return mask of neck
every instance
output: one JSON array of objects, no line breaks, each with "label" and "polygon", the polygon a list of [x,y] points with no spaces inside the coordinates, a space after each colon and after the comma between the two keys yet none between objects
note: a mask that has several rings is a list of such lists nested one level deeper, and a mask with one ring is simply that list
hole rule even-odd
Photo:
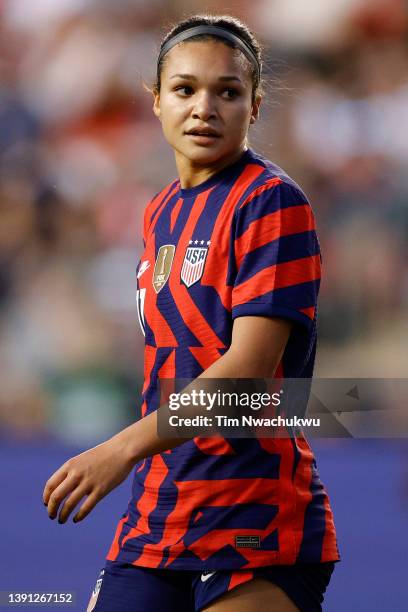
[{"label": "neck", "polygon": [[248,148],[244,145],[232,155],[217,161],[213,164],[205,165],[197,163],[180,154],[179,152],[175,151],[176,164],[180,181],[180,185],[182,189],[189,189],[201,184],[226,167],[231,165],[240,158],[247,149]]}]

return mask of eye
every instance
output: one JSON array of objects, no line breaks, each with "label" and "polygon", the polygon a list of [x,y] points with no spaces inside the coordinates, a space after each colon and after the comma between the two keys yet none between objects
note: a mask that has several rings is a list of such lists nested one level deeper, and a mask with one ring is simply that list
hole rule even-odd
[{"label": "eye", "polygon": [[232,99],[238,96],[239,94],[238,90],[230,87],[228,87],[222,91],[222,95],[223,97],[228,99]]},{"label": "eye", "polygon": [[173,90],[183,97],[186,97],[191,95],[194,93],[192,87],[188,85],[180,85],[176,87]]}]

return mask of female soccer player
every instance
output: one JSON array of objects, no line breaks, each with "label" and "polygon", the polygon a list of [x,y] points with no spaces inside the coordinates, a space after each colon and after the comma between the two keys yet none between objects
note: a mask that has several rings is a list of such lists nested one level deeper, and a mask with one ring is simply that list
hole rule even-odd
[{"label": "female soccer player", "polygon": [[312,210],[303,192],[284,171],[246,146],[248,130],[258,117],[261,100],[261,61],[259,44],[245,25],[230,16],[194,16],[176,25],[163,40],[158,59],[153,111],[161,122],[164,136],[174,151],[179,178],[163,189],[147,206],[144,219],[144,252],[137,271],[139,317],[146,336],[142,418],[109,440],[67,461],[47,482],[43,497],[50,517],[64,524],[76,505],[87,495],[73,521],[83,520],[96,504],[134,469],[132,496],[118,526],[88,610],[116,612],[231,611],[318,612],[338,554],[331,510],[310,449],[302,434],[279,439],[206,437],[163,439],[158,436],[159,378],[190,378],[198,386],[203,379],[312,377],[316,341],[316,303],[320,277],[320,255]]}]

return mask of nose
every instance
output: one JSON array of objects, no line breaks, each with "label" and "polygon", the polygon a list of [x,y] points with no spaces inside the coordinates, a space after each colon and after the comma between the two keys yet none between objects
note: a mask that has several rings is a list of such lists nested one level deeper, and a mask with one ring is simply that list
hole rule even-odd
[{"label": "nose", "polygon": [[215,102],[213,96],[208,92],[203,91],[198,94],[196,98],[195,103],[193,110],[193,118],[205,121],[216,116]]}]

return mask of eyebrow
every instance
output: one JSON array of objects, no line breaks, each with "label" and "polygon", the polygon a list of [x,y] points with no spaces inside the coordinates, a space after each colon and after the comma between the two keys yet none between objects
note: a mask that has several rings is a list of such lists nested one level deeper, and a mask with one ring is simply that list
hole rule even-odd
[{"label": "eyebrow", "polygon": [[[169,79],[180,78],[188,80],[196,81],[198,80],[194,75],[186,74],[176,74],[172,76]],[[222,76],[218,78],[218,80],[223,82],[230,81],[235,81],[242,82],[240,78],[236,76]]]}]

